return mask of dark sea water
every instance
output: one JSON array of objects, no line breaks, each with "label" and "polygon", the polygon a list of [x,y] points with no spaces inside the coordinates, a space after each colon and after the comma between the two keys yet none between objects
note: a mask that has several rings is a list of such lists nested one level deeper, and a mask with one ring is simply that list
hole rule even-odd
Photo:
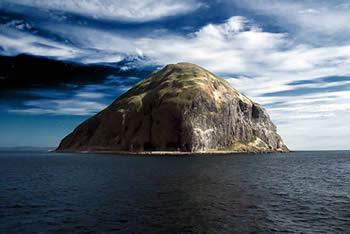
[{"label": "dark sea water", "polygon": [[166,157],[162,156],[123,156],[64,154],[41,152],[13,152],[0,152],[0,233],[7,233],[56,233],[87,233],[91,232],[142,233],[267,233],[271,232],[338,233],[350,233],[350,151],[314,152],[299,152],[284,154]]}]

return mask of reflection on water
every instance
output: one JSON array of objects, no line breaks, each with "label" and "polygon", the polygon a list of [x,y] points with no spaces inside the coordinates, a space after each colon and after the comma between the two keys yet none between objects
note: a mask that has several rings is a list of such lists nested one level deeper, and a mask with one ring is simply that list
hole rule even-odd
[{"label": "reflection on water", "polygon": [[332,152],[301,152],[282,154],[180,157],[90,155],[46,153],[42,152],[0,152],[0,232],[104,232],[137,233],[152,232],[165,233],[172,232],[195,233],[251,232],[347,232],[350,228],[350,152],[344,151]]}]

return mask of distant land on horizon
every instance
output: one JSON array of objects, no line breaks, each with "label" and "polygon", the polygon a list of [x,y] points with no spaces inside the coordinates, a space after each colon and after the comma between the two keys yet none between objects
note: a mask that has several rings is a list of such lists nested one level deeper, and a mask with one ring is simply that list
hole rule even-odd
[{"label": "distant land on horizon", "polygon": [[12,146],[7,147],[3,146],[0,146],[0,150],[2,151],[6,150],[4,151],[35,151],[39,150],[42,151],[46,151],[54,149],[56,147],[40,147],[24,146],[14,146],[10,147]]}]

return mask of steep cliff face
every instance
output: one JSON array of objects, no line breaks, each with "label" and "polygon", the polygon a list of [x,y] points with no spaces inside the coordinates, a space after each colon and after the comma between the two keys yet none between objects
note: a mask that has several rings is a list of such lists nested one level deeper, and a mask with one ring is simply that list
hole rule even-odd
[{"label": "steep cliff face", "polygon": [[228,82],[221,78],[196,65],[187,63],[169,64],[161,70],[153,73],[147,78],[136,85],[127,92],[118,98],[104,110],[82,123],[70,134],[62,140],[57,150],[62,151],[175,151],[200,152],[221,151],[256,152],[273,152],[278,151],[283,152],[288,151],[266,111],[263,107],[249,99],[230,86]]}]

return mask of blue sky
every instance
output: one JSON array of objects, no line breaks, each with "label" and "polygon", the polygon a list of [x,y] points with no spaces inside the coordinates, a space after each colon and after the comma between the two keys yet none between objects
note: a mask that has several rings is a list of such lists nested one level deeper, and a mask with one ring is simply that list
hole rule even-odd
[{"label": "blue sky", "polygon": [[[33,55],[85,66],[102,65],[116,69],[97,78],[84,82],[85,77],[79,77],[79,82],[67,81],[48,86],[30,86],[15,90],[1,90],[0,101],[0,146],[30,145],[35,146],[57,146],[60,140],[83,120],[107,106],[118,96],[147,75],[154,69],[158,69],[167,64],[186,61],[197,64],[228,80],[231,85],[255,101],[265,106],[286,144],[292,149],[350,149],[350,32],[350,2],[342,0],[303,0],[229,0],[206,1],[196,0],[143,0],[93,0],[89,1],[71,0],[0,0],[0,56],[15,56],[21,54]],[[8,79],[5,75],[0,77],[0,81]]]}]

